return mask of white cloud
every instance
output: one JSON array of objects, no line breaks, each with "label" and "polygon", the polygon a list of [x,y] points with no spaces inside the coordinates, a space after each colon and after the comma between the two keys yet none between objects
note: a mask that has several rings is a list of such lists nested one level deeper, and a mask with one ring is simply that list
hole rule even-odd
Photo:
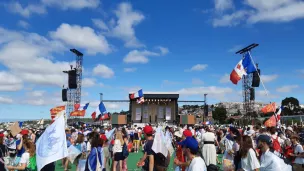
[{"label": "white cloud", "polygon": [[239,25],[250,13],[250,11],[241,10],[230,14],[226,14],[214,19],[213,20],[213,25],[214,27],[233,26]]},{"label": "white cloud", "polygon": [[162,88],[164,86],[172,86],[176,85],[181,84],[180,82],[165,80],[163,80],[162,85],[161,84]]},{"label": "white cloud", "polygon": [[198,64],[194,65],[191,69],[187,69],[184,71],[188,72],[195,71],[200,71],[204,70],[209,66],[206,64]]},{"label": "white cloud", "polygon": [[304,18],[304,2],[300,0],[266,0],[268,1],[262,0],[245,0],[245,2],[241,8],[231,13],[227,13],[218,15],[213,20],[213,27],[230,26],[235,26],[243,22],[246,23],[252,24],[260,22],[287,22],[298,19]]},{"label": "white cloud", "polygon": [[44,85],[52,85],[61,86],[65,83],[67,79],[67,75],[61,72],[64,70],[68,70],[70,63],[61,61],[54,61],[50,60],[52,57],[52,53],[61,52],[67,49],[60,42],[51,40],[37,34],[33,33],[21,32],[17,32],[0,28],[0,40],[2,40],[0,48],[0,62],[10,70],[8,71],[24,81],[30,83]]},{"label": "white cloud", "polygon": [[222,83],[227,83],[231,82],[230,79],[230,75],[228,74],[226,74],[220,78],[219,82]]},{"label": "white cloud", "polygon": [[178,91],[179,94],[183,96],[191,96],[196,95],[203,96],[204,94],[208,94],[208,97],[220,100],[222,100],[226,98],[226,95],[230,94],[234,91],[230,88],[224,87],[208,86],[210,87],[200,87],[184,88]]},{"label": "white cloud", "polygon": [[135,72],[137,69],[138,68],[124,68],[124,72]]},{"label": "white cloud", "polygon": [[114,75],[114,71],[110,68],[103,64],[98,64],[93,70],[93,74],[96,75],[101,76],[103,78],[112,78]]},{"label": "white cloud", "polygon": [[100,4],[100,0],[66,0],[42,0],[42,3],[45,5],[50,6],[54,6],[60,8],[64,10],[71,9],[75,9],[77,10],[85,8],[97,8]]},{"label": "white cloud", "polygon": [[[129,103],[118,103],[108,102],[104,102],[104,104],[108,112],[120,112],[122,110],[128,110],[129,108]],[[90,102],[90,107],[94,108],[94,109],[98,106],[100,102],[98,101],[93,101],[95,102]]]},{"label": "white cloud", "polygon": [[141,51],[137,50],[133,50],[131,51],[124,57],[123,61],[126,63],[141,63],[143,64],[148,63],[149,59],[148,60],[148,56],[159,56],[159,54],[157,53],[145,50]]},{"label": "white cloud", "polygon": [[160,52],[161,55],[165,55],[169,53],[169,49],[165,47],[160,46],[156,47],[156,48],[160,50],[161,54]]},{"label": "white cloud", "polygon": [[42,90],[35,90],[37,91],[28,92],[28,96],[33,97],[43,97],[44,96],[46,92]]},{"label": "white cloud", "polygon": [[[262,90],[259,90],[255,91],[255,93],[256,101],[265,101],[265,99],[277,99],[278,97],[278,95],[276,95],[267,90],[268,91]],[[257,100],[260,99],[262,100]]]},{"label": "white cloud", "polygon": [[27,22],[23,20],[19,20],[17,24],[19,25],[17,26],[23,27],[21,28],[28,29],[30,26],[31,25]]},{"label": "white cloud", "polygon": [[17,91],[22,89],[23,87],[22,80],[14,75],[4,71],[0,71],[0,91]]},{"label": "white cloud", "polygon": [[109,29],[105,22],[103,20],[99,19],[92,19],[93,24],[97,27],[102,30],[108,31]]},{"label": "white cloud", "polygon": [[31,4],[25,7],[21,7],[23,6],[18,2],[12,2],[5,5],[8,9],[10,12],[19,14],[20,15],[24,17],[29,17],[33,14],[43,14],[48,13],[43,5],[37,5]]},{"label": "white cloud", "polygon": [[9,104],[13,103],[13,99],[5,97],[1,97],[0,95],[0,104]]},{"label": "white cloud", "polygon": [[96,85],[96,80],[92,78],[83,78],[82,82],[82,86],[85,87],[91,87]]},{"label": "white cloud", "polygon": [[192,80],[192,84],[197,85],[201,85],[205,83],[201,80],[202,79],[197,78],[193,78]]},{"label": "white cloud", "polygon": [[93,29],[89,27],[83,27],[76,25],[71,25],[64,23],[58,27],[56,31],[52,32],[50,32],[50,36],[55,39],[60,40],[62,41],[68,45],[74,46],[76,48],[81,48],[86,49],[87,53],[89,54],[93,54],[100,53],[107,54],[111,52],[111,50],[110,46],[104,36],[100,34],[95,33]]},{"label": "white cloud", "polygon": [[136,48],[145,46],[140,42],[139,42],[135,34],[135,30],[134,27],[141,22],[145,18],[143,14],[137,11],[134,11],[130,3],[120,3],[117,10],[115,12],[116,17],[118,18],[117,22],[115,22],[116,24],[112,30],[110,35],[118,38],[123,40],[125,42],[125,46],[127,47],[131,47]]},{"label": "white cloud", "polygon": [[279,76],[275,74],[273,75],[261,75],[261,80],[265,83],[273,81],[277,79],[278,77]]},{"label": "white cloud", "polygon": [[299,85],[285,85],[287,86],[283,86],[276,89],[278,91],[276,92],[284,93],[288,93],[292,91],[294,89],[299,88]]},{"label": "white cloud", "polygon": [[221,12],[229,9],[233,9],[234,7],[233,0],[214,0],[215,6],[216,11],[217,11]]}]

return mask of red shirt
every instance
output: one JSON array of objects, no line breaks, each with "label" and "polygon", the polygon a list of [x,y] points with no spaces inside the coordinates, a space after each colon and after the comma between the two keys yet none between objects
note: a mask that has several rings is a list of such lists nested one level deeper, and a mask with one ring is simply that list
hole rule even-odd
[{"label": "red shirt", "polygon": [[[181,162],[185,162],[184,155],[183,156],[182,146],[178,145],[177,146],[176,155],[178,160]],[[182,167],[182,171],[185,171],[185,167]]]}]

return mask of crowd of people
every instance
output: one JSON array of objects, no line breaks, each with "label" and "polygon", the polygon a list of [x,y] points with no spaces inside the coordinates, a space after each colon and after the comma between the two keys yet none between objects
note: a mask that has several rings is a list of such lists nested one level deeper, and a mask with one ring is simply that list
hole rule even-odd
[{"label": "crowd of people", "polygon": [[[82,127],[66,129],[67,149],[71,146],[75,147],[81,152],[73,162],[78,171],[128,171],[127,162],[130,153],[143,153],[143,157],[137,162],[137,167],[147,171],[165,171],[171,169],[170,161],[173,161],[173,169],[177,171],[215,171],[220,169],[220,164],[224,170],[249,171],[257,170],[266,171],[277,171],[281,170],[288,171],[304,171],[304,157],[303,144],[301,144],[299,134],[302,130],[297,127],[274,127],[266,128],[259,125],[242,127],[207,125],[190,127],[188,126],[179,127],[175,126],[152,126],[148,124],[143,128],[134,126],[130,127],[125,126],[114,129],[110,128],[86,128]],[[35,143],[44,131],[25,128],[14,137],[9,130],[0,130],[0,171],[13,171],[17,170],[36,171],[36,148]],[[169,152],[163,153],[155,151],[156,147],[155,137],[157,133],[170,138],[170,141],[164,143],[164,147],[168,147],[168,143],[174,148],[173,152],[166,148]],[[61,160],[63,170],[71,170],[70,165],[71,161],[68,157]],[[47,164],[41,171],[55,171],[56,162]],[[107,134],[113,129],[113,134]],[[220,161],[219,157],[221,154],[223,156]]]}]

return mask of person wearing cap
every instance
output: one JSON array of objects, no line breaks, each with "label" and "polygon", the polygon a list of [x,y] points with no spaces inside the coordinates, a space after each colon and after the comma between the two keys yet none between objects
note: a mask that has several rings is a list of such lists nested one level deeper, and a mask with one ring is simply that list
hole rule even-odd
[{"label": "person wearing cap", "polygon": [[[201,157],[197,155],[199,148],[199,147],[198,143],[196,139],[192,137],[187,137],[186,139],[179,143],[177,144],[182,145],[184,154],[187,156],[188,161],[188,165],[186,169],[186,171],[207,171],[207,169],[206,165],[204,161]],[[178,161],[176,160],[174,161],[176,165],[180,165],[182,164]]]},{"label": "person wearing cap", "polygon": [[289,138],[293,135],[293,128],[289,126],[289,128],[288,126],[285,131],[285,135],[288,139]]},{"label": "person wearing cap", "polygon": [[292,171],[292,167],[289,165],[285,164],[285,163],[283,160],[273,153],[273,149],[269,149],[272,145],[272,141],[270,136],[266,135],[260,135],[257,140],[257,147],[261,150],[262,154],[260,158],[260,171]]},{"label": "person wearing cap", "polygon": [[294,135],[290,137],[290,139],[293,145],[294,149],[294,153],[293,153],[289,155],[295,157],[295,159],[293,163],[293,170],[296,171],[303,171],[304,169],[304,158],[300,157],[300,154],[304,152],[303,148],[301,144],[299,144],[299,137],[298,135]]},{"label": "person wearing cap", "polygon": [[138,167],[141,167],[142,165],[142,169],[146,171],[153,171],[154,167],[154,151],[152,149],[153,141],[153,128],[150,126],[148,125],[143,128],[143,131],[146,141],[144,148],[144,155],[139,161],[137,164]]},{"label": "person wearing cap", "polygon": [[187,129],[183,131],[182,139],[184,140],[185,139],[188,137],[192,137],[193,135],[191,131]]},{"label": "person wearing cap", "polygon": [[111,158],[109,150],[108,140],[105,134],[102,134],[101,133],[100,138],[103,142],[103,148],[102,146],[103,152],[102,150],[103,154],[103,160],[102,164],[103,162],[102,166],[106,171],[110,171],[110,156]]}]

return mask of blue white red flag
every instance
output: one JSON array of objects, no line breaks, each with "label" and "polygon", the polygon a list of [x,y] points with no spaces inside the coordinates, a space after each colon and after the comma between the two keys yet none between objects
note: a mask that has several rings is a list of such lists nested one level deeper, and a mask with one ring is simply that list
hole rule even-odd
[{"label": "blue white red flag", "polygon": [[247,52],[242,60],[240,60],[233,70],[230,75],[230,80],[231,80],[233,84],[237,84],[238,82],[243,76],[256,71],[256,68],[252,61],[251,57],[249,52]]},{"label": "blue white red flag", "polygon": [[144,97],[139,97],[141,98],[137,99],[137,104],[143,104],[144,102]]},{"label": "blue white red flag", "polygon": [[[95,117],[98,116],[98,120],[100,120],[104,114],[105,115],[108,114],[108,113],[105,106],[103,102],[100,102],[100,103],[97,107],[95,111],[93,112],[91,116],[93,117],[94,115]],[[107,117],[103,117],[104,119]]]},{"label": "blue white red flag", "polygon": [[144,96],[143,91],[141,88],[139,91],[138,89],[138,92],[130,94],[130,99],[140,98]]},{"label": "blue white red flag", "polygon": [[85,103],[87,104],[80,104],[82,105],[78,104],[75,104],[74,106],[75,110],[86,110],[88,108],[89,104],[90,103]]}]

